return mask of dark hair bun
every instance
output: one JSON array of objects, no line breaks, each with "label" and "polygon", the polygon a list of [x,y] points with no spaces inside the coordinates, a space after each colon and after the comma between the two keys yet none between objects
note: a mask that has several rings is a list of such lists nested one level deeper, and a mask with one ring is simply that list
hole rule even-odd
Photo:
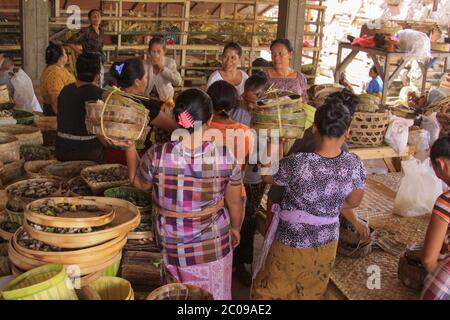
[{"label": "dark hair bun", "polygon": [[[173,110],[174,116],[177,123],[179,122],[179,117],[185,110],[189,113],[195,123],[199,121],[204,124],[211,119],[213,110],[212,102],[210,98],[206,93],[201,90],[197,89],[189,89],[184,91],[179,94],[175,101],[175,106]],[[189,128],[188,131],[192,133],[194,130],[194,128]]]},{"label": "dark hair bun", "polygon": [[431,148],[430,153],[430,157],[431,161],[435,163],[437,159],[442,157],[443,158],[450,160],[450,136],[448,135],[443,137],[442,137],[435,141]]},{"label": "dark hair bun", "polygon": [[144,78],[145,72],[145,68],[142,59],[138,58],[131,58],[133,59],[128,59],[122,62],[115,62],[111,67],[110,72],[111,76],[115,78],[119,87],[124,88],[128,88],[132,86],[135,82],[135,80]]},{"label": "dark hair bun", "polygon": [[213,109],[215,113],[219,113],[223,116],[227,118],[229,117],[233,110],[239,106],[239,96],[238,92],[234,86],[224,80],[220,80],[215,82],[208,88],[207,93],[210,97],[212,101],[213,105]]},{"label": "dark hair bun", "polygon": [[342,136],[349,127],[351,122],[351,118],[350,113],[348,109],[343,103],[339,101],[329,102],[324,104],[317,109],[315,115],[314,122],[320,134],[324,136],[338,138]]},{"label": "dark hair bun", "polygon": [[59,59],[63,54],[63,49],[62,45],[53,43],[50,43],[45,52],[45,60],[47,65],[52,65],[57,63]]},{"label": "dark hair bun", "polygon": [[348,89],[344,89],[340,92],[336,92],[329,95],[325,101],[325,103],[333,103],[340,102],[344,104],[348,109],[352,117],[355,112],[360,99]]}]

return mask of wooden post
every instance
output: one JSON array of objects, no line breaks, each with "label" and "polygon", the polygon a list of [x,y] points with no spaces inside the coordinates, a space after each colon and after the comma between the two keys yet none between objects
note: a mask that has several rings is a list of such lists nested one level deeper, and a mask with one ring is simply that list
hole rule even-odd
[{"label": "wooden post", "polygon": [[279,5],[278,30],[277,34],[278,38],[286,38],[290,40],[294,48],[294,54],[290,65],[297,70],[301,70],[303,46],[305,16],[305,8],[306,0],[280,0]]},{"label": "wooden post", "polygon": [[[182,24],[182,33],[183,33],[180,39],[180,44],[183,46],[187,45],[188,41],[189,22],[190,12],[191,0],[186,0],[183,9],[183,18],[186,18],[185,19]],[[186,61],[187,49],[182,47],[181,52],[181,67],[186,67]],[[186,73],[186,69],[184,68],[181,71],[181,75],[184,79]]]},{"label": "wooden post", "polygon": [[45,51],[49,41],[48,28],[49,13],[50,9],[48,0],[21,0],[20,3],[21,25],[22,43],[22,56],[23,68],[33,81],[39,79],[42,72],[46,66],[45,63]]}]

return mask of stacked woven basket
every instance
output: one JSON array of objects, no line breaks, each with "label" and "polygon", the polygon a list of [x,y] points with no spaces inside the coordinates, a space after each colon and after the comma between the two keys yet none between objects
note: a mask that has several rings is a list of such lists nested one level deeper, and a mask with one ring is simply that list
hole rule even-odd
[{"label": "stacked woven basket", "polygon": [[41,130],[43,137],[43,144],[46,146],[52,146],[55,144],[57,133],[57,117],[55,116],[44,116],[41,114],[35,114],[34,122],[39,129]]},{"label": "stacked woven basket", "polygon": [[416,290],[421,290],[424,284],[425,276],[426,278],[427,273],[423,266],[422,266],[420,258],[423,248],[422,244],[413,244],[408,247],[400,258],[398,268],[398,277],[402,283],[406,286]]},{"label": "stacked woven basket", "polygon": [[102,135],[109,140],[139,140],[143,135],[146,130],[149,120],[148,116],[149,112],[141,103],[136,102],[136,97],[122,92],[117,88],[110,88],[105,91],[104,100],[86,102],[86,127],[89,133]]},{"label": "stacked woven basket", "polygon": [[70,198],[60,197],[54,197],[37,200],[28,204],[24,213],[23,226],[15,232],[9,244],[8,251],[15,275],[49,263],[63,264],[69,271],[74,272],[73,277],[77,271],[81,277],[81,286],[86,285],[97,279],[102,275],[115,276],[119,268],[122,249],[126,242],[128,233],[140,224],[140,214],[138,209],[129,202],[113,198],[85,197]]},{"label": "stacked woven basket", "polygon": [[389,120],[390,116],[388,111],[380,107],[380,98],[374,95],[368,94],[363,94],[359,96],[359,104],[351,122],[350,131],[350,136],[348,143],[353,146],[362,147],[375,147],[383,144],[385,135],[389,125]]},{"label": "stacked woven basket", "polygon": [[[338,245],[338,253],[344,256],[355,258],[360,258],[366,256],[372,252],[372,241],[370,237],[367,239],[361,239],[361,237],[348,220],[342,217],[340,225],[340,229]],[[373,232],[372,228],[370,232]],[[364,221],[361,217],[360,219]]]},{"label": "stacked woven basket", "polygon": [[259,131],[262,129],[268,130],[267,135],[271,135],[270,130],[279,130],[279,137],[287,139],[294,139],[301,138],[305,129],[306,115],[304,108],[304,104],[300,96],[292,93],[273,89],[269,89],[257,103],[253,116],[253,126]]}]

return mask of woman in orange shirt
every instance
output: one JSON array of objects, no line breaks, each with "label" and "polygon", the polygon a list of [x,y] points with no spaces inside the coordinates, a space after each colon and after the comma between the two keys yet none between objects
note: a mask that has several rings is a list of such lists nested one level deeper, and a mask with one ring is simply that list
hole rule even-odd
[{"label": "woman in orange shirt", "polygon": [[[245,172],[245,167],[248,162],[249,155],[252,152],[254,140],[250,128],[246,125],[242,124],[231,119],[230,116],[240,104],[239,95],[235,87],[224,80],[215,82],[209,87],[207,92],[213,102],[213,117],[208,130],[204,136],[205,139],[213,139],[217,145],[226,145],[233,154],[238,164],[241,165],[242,172]],[[241,264],[241,250],[234,250],[234,265],[237,270],[241,270],[243,266],[243,261]],[[253,237],[251,233],[243,238],[244,242],[240,247],[248,246],[248,242],[253,242]],[[245,210],[246,189],[242,183],[242,195],[244,207],[243,210]],[[241,223],[244,232],[249,228],[244,228]],[[249,219],[244,213],[244,219]]]}]

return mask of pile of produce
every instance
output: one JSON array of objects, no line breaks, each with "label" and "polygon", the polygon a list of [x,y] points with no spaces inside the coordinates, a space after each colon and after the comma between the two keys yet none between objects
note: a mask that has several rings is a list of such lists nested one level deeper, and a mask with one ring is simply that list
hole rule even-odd
[{"label": "pile of produce", "polygon": [[24,197],[29,198],[38,199],[42,198],[47,197],[57,192],[60,187],[57,182],[51,181],[40,181],[30,180],[26,183],[17,183],[12,185],[8,190],[8,196]]},{"label": "pile of produce", "polygon": [[51,152],[47,148],[37,145],[24,145],[20,146],[20,152],[21,158],[22,158],[26,161],[45,160],[49,160],[50,158]]},{"label": "pile of produce", "polygon": [[106,189],[123,186],[129,184],[128,173],[127,167],[122,165],[116,164],[117,165],[111,164],[112,165],[105,164],[107,165],[98,165],[85,168],[81,172],[81,176],[84,181],[88,184],[94,194],[99,194],[103,193]]},{"label": "pile of produce", "polygon": [[110,182],[126,180],[128,179],[128,172],[126,168],[127,167],[115,167],[113,168],[109,168],[105,170],[96,172],[94,171],[87,171],[83,176],[84,179],[89,182]]},{"label": "pile of produce", "polygon": [[92,191],[86,182],[80,177],[77,177],[69,181],[69,187],[70,195],[75,196],[89,196],[93,195]]},{"label": "pile of produce", "polygon": [[14,120],[14,118],[12,112],[8,110],[1,110],[0,113],[0,120]]}]

